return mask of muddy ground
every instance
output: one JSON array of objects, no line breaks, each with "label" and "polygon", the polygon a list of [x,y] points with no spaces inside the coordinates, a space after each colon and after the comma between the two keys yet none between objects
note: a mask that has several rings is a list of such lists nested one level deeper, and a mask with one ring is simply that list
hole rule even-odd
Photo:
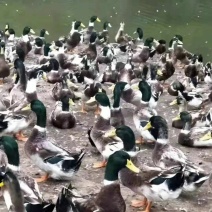
[{"label": "muddy ground", "polygon": [[[98,192],[103,183],[104,169],[93,169],[92,166],[93,163],[102,159],[100,155],[93,149],[88,141],[87,132],[88,128],[93,125],[96,119],[94,115],[94,110],[90,110],[86,115],[79,112],[81,105],[79,100],[73,108],[73,109],[77,118],[77,124],[75,128],[66,130],[57,129],[48,121],[47,126],[48,136],[51,137],[53,142],[71,151],[82,149],[82,148],[86,150],[86,156],[85,156],[80,169],[71,182],[75,187],[79,189],[80,193],[85,194]],[[177,211],[198,212],[207,212],[212,211],[212,192],[207,181],[203,185],[196,193],[183,193],[179,199],[173,201],[163,202],[154,202],[152,208],[152,212],[159,212],[166,211],[173,212]],[[178,112],[178,108],[173,106],[169,107],[169,103],[175,98],[168,95],[165,90],[159,101],[157,113],[161,115],[168,121],[170,128],[169,133],[170,143],[174,146],[180,149],[193,161],[201,167],[208,171],[211,171],[212,157],[211,148],[205,149],[187,148],[182,146],[177,143],[177,138],[179,131],[171,127],[171,119],[176,116]],[[45,200],[49,199],[55,202],[60,191],[63,186],[67,186],[70,182],[64,182],[52,180],[48,180],[48,182],[38,184]],[[44,102],[47,109],[47,114],[48,118],[56,102],[51,98],[51,90],[53,86],[41,80],[38,84],[37,90],[39,99]],[[42,174],[42,171],[33,164],[26,156],[24,152],[24,142],[18,142],[20,150],[21,162],[21,170],[32,177],[38,177],[38,175]],[[132,199],[141,199],[142,197],[135,194],[126,188],[122,187],[122,194],[126,202],[127,208],[127,212],[134,212],[139,210],[131,207],[130,203]],[[125,118],[126,124],[133,129],[137,136],[132,118],[133,111],[133,107],[129,104],[122,102],[123,111]],[[146,144],[141,147],[148,150],[139,155],[141,163],[151,162],[151,156],[154,145],[152,144]],[[2,198],[0,200],[0,211],[2,212],[7,211]],[[25,131],[28,136],[31,131],[32,127]],[[81,90],[84,86],[80,86]],[[169,82],[175,78],[173,77]]]}]

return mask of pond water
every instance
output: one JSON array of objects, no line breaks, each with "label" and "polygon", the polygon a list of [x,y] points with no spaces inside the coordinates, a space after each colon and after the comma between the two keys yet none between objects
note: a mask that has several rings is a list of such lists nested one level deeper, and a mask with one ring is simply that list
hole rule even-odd
[{"label": "pond water", "polygon": [[158,39],[166,39],[168,42],[174,34],[179,34],[183,35],[186,49],[195,53],[201,53],[205,56],[205,60],[210,60],[212,44],[212,29],[211,25],[212,15],[212,4],[211,0],[15,0],[0,1],[0,26],[2,29],[7,21],[13,29],[14,28],[18,35],[20,35],[24,26],[30,25],[38,35],[40,28],[46,28],[51,35],[46,39],[50,41],[57,38],[61,35],[66,35],[70,30],[72,19],[80,20],[87,26],[89,18],[93,15],[97,15],[102,21],[101,23],[96,23],[94,27],[98,30],[101,30],[104,21],[110,21],[112,27],[110,30],[110,36],[112,41],[118,29],[120,22],[125,21],[125,31],[131,36],[137,27],[141,27],[144,31],[144,37],[152,36]]}]

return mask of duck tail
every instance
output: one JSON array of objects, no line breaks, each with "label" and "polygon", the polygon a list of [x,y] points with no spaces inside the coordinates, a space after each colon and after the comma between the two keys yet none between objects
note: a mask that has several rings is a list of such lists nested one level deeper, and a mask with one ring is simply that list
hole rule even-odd
[{"label": "duck tail", "polygon": [[48,202],[43,202],[42,205],[43,206],[42,210],[43,208],[42,212],[52,212],[54,210],[55,206],[55,204]]},{"label": "duck tail", "polygon": [[92,146],[95,147],[96,147],[96,146],[91,137],[91,131],[93,127],[93,126],[89,128],[87,132],[89,141]]},{"label": "duck tail", "polygon": [[85,154],[85,151],[84,150],[80,150],[82,151],[78,154],[77,154],[74,156],[75,162],[73,165],[73,168],[75,172],[79,170],[80,166],[81,166],[82,160]]},{"label": "duck tail", "polygon": [[64,187],[63,186],[62,190],[59,195],[56,203],[56,211],[59,212],[79,212],[79,210],[76,205],[74,201],[74,198],[79,196],[77,196],[75,195],[73,189],[75,188],[69,186],[68,188]]}]

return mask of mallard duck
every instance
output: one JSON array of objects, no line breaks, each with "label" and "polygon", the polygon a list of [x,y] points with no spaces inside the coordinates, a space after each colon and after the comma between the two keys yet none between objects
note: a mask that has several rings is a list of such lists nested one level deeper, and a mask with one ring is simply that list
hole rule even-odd
[{"label": "mallard duck", "polygon": [[126,23],[122,22],[120,23],[120,27],[115,37],[115,40],[117,44],[118,42],[119,46],[124,47],[125,45],[125,48],[128,44],[128,43],[131,39],[131,37],[129,35],[125,34],[124,33],[124,28],[125,24]]},{"label": "mallard duck", "polygon": [[122,109],[120,105],[121,94],[122,92],[119,86],[115,86],[115,87],[113,91],[114,102],[112,107],[111,108],[111,113],[110,124],[111,126],[116,127],[121,126],[125,124],[124,116],[122,112]]},{"label": "mallard duck", "polygon": [[172,120],[172,127],[179,129],[183,129],[185,125],[185,123],[184,122],[187,119],[185,118],[184,119],[184,121],[181,119],[181,115],[182,113],[182,117],[188,117],[191,118],[190,126],[193,128],[194,127],[206,127],[210,126],[211,112],[210,110],[208,113],[201,112],[191,113],[190,113],[186,111],[181,110],[181,112],[179,112],[179,115],[173,119]]},{"label": "mallard duck", "polygon": [[20,176],[20,172],[18,178],[12,171],[8,170],[5,172],[1,172],[0,176],[1,182],[1,186],[3,193],[4,198],[8,211],[13,210],[23,212],[39,211],[44,212],[44,211],[48,212],[52,212],[54,209],[55,205],[44,201],[37,184],[33,179],[27,176]]},{"label": "mallard duck", "polygon": [[40,64],[44,64],[50,60],[51,58],[49,55],[50,50],[51,52],[51,45],[53,44],[47,43],[43,46],[43,55],[41,55],[38,59],[37,63]]},{"label": "mallard duck", "polygon": [[18,51],[20,49],[24,51],[25,56],[25,58],[27,54],[32,50],[32,46],[29,39],[29,33],[35,34],[33,33],[35,33],[33,29],[32,28],[27,26],[27,28],[26,26],[23,30],[22,40],[19,41],[16,45],[16,51]]},{"label": "mallard duck", "polygon": [[10,69],[9,65],[5,60],[5,44],[4,42],[0,42],[0,75],[1,81],[0,79],[0,84],[3,84],[4,80],[4,78],[8,77],[10,74]]},{"label": "mallard duck", "polygon": [[[83,94],[81,98],[82,104],[81,112],[83,113],[87,113],[85,109],[85,104],[90,104],[94,102],[95,102],[95,95],[99,92],[105,92],[105,91],[102,87],[101,83],[95,81],[87,84],[86,84],[84,89]],[[95,113],[98,114],[99,112],[99,111],[97,106]]]},{"label": "mallard duck", "polygon": [[203,98],[203,96],[195,92],[179,92],[178,90],[178,96],[175,100],[170,103],[170,105],[182,104],[183,101],[183,104],[188,106],[192,109],[199,109],[202,105],[204,101]]},{"label": "mallard duck", "polygon": [[[109,43],[109,35],[108,28],[111,28],[112,26],[110,22],[106,21],[105,21],[103,25],[103,31],[98,34],[103,37],[104,40],[105,38],[105,42],[108,43]],[[100,41],[101,43],[101,40]]]},{"label": "mallard duck", "polygon": [[133,72],[134,67],[132,63],[132,55],[131,51],[128,55],[128,58],[126,63],[123,69],[119,70],[118,75],[118,81],[127,82],[125,83],[131,84],[131,81],[136,78],[134,71]]},{"label": "mallard duck", "polygon": [[50,177],[54,179],[63,180],[70,180],[73,175],[80,167],[85,152],[83,150],[79,153],[71,153],[57,146],[51,142],[51,139],[47,138],[46,131],[46,109],[44,105],[41,101],[37,100],[33,100],[31,103],[31,110],[36,114],[37,118],[37,123],[32,130],[31,134],[25,144],[25,151],[28,157],[41,169],[47,174],[36,181],[41,182],[45,181]]},{"label": "mallard duck", "polygon": [[175,68],[171,60],[170,60],[166,58],[164,62],[161,66],[161,67],[158,68],[157,73],[158,77],[157,75],[157,80],[160,81],[164,81],[165,84],[165,81],[171,77],[174,73],[175,72]]},{"label": "mallard duck", "polygon": [[143,128],[145,129],[154,128],[156,131],[156,140],[155,147],[152,154],[153,163],[156,164],[154,165],[163,169],[168,169],[181,165],[185,166],[185,171],[189,172],[186,174],[185,178],[185,182],[183,186],[183,189],[187,191],[193,191],[195,190],[203,184],[209,177],[209,175],[204,172],[200,167],[194,165],[185,155],[182,151],[168,144],[168,128],[166,120],[160,116],[152,116],[149,121],[147,125]]},{"label": "mallard duck", "polygon": [[185,86],[178,80],[173,81],[170,85],[169,85],[167,90],[170,95],[173,96],[178,96],[178,91],[182,92],[185,91]]},{"label": "mallard duck", "polygon": [[83,27],[84,29],[85,25],[80,21],[73,21],[72,23],[72,27],[70,32],[70,36],[74,34],[72,33],[79,32],[79,27]]},{"label": "mallard duck", "polygon": [[[139,89],[139,85],[136,85],[132,88],[130,85],[125,82],[117,82],[115,86],[120,86],[120,88],[122,92],[121,98],[128,103],[130,103],[137,107],[135,108],[140,108],[148,104],[148,100],[147,99],[151,97],[151,88],[150,90],[150,94],[149,92],[144,94],[143,99],[146,100],[147,100],[147,102],[142,100],[142,94],[140,90]],[[113,87],[109,89],[114,89],[114,87]],[[148,90],[149,89],[146,89],[146,93]],[[148,86],[149,88],[149,85]]]},{"label": "mallard duck", "polygon": [[45,35],[49,35],[49,32],[45,29],[41,29],[40,34],[40,36],[39,37],[44,40],[45,40]]},{"label": "mallard duck", "polygon": [[135,145],[135,137],[134,133],[131,128],[126,126],[123,126],[116,129],[118,137],[124,141],[128,142],[130,145],[125,148],[124,147],[124,151],[130,155],[134,164],[135,162],[142,170],[140,174],[135,174],[130,172],[126,169],[122,169],[119,174],[119,178],[122,184],[130,189],[137,194],[141,195],[145,197],[144,201],[140,201],[134,200],[132,202],[132,207],[139,207],[146,206],[145,212],[150,211],[151,207],[151,201],[163,201],[173,199],[177,199],[181,192],[184,182],[184,174],[183,167],[179,167],[175,169],[165,171],[159,168],[154,167],[150,167],[146,165],[139,161],[137,156],[139,152]]},{"label": "mallard duck", "polygon": [[206,63],[204,71],[204,78],[203,78],[205,83],[210,84],[212,83],[212,70],[211,63],[209,62],[207,63]]},{"label": "mallard duck", "polygon": [[[1,179],[1,183],[4,182],[5,177],[9,172],[12,177],[16,178],[17,176],[17,181],[20,185],[24,200],[24,205],[27,212],[30,212],[36,210],[34,209],[39,209],[39,211],[45,211],[49,212],[53,211],[55,205],[44,201],[37,184],[31,177],[27,176],[23,173],[20,170],[20,165],[19,167],[20,159],[19,154],[18,145],[15,139],[9,136],[3,136],[0,138],[0,156],[1,154],[5,154],[7,155],[2,155],[8,160],[6,165],[7,169],[5,173],[1,168],[1,174],[2,174],[0,178]],[[7,199],[10,198],[11,200],[11,193],[8,193]],[[13,171],[15,175],[11,175],[10,171]],[[8,188],[2,190],[6,193],[7,189]],[[0,162],[2,165],[2,159],[1,157]],[[15,182],[11,181],[10,181],[11,184]],[[4,153],[2,152],[1,152],[3,149]]]},{"label": "mallard duck", "polygon": [[56,59],[52,58],[49,61],[50,65],[49,66],[50,71],[48,72],[46,76],[47,78],[47,82],[51,83],[52,84],[57,83],[55,82],[60,82],[62,81],[62,77],[60,73],[59,72],[59,63]]},{"label": "mallard duck", "polygon": [[92,32],[94,32],[94,24],[97,20],[97,22],[101,22],[101,20],[95,15],[90,18],[88,28],[83,31],[83,37],[84,43],[89,43],[90,37]]},{"label": "mallard duck", "polygon": [[[212,142],[205,136],[205,137],[200,136],[202,135],[209,130],[209,127],[206,127],[207,119],[207,117],[209,114],[206,116],[206,120],[202,122],[198,125],[198,123],[193,122],[191,114],[186,111],[182,112],[173,120],[181,120],[183,123],[183,131],[182,129],[178,136],[178,143],[184,146],[195,147],[203,147],[212,146]],[[205,135],[210,135],[210,133],[209,133]],[[193,123],[193,127],[192,125]]]},{"label": "mallard duck", "polygon": [[76,195],[76,191],[74,189],[71,185],[67,188],[63,188],[59,196],[56,204],[56,208],[57,212],[62,212],[70,210],[82,212],[91,212],[95,211],[110,212],[126,212],[126,205],[120,191],[120,186],[118,182],[118,175],[121,170],[126,167],[137,174],[140,170],[132,163],[128,154],[122,151],[117,151],[110,156],[107,163],[105,171],[104,181],[104,185],[99,192],[93,198],[88,195],[82,196]]},{"label": "mallard duck", "polygon": [[[75,96],[73,91],[69,88],[73,84],[74,86],[74,83],[73,83],[69,80],[67,76],[63,76],[62,82],[59,82],[55,83],[55,84],[52,90],[52,97],[57,101],[59,101],[60,100],[62,96],[68,96],[69,98],[70,99],[74,100]],[[69,82],[71,85],[69,86]]]},{"label": "mallard duck", "polygon": [[72,128],[75,126],[76,122],[76,118],[72,111],[70,111],[70,105],[74,104],[72,99],[70,99],[69,95],[62,95],[60,101],[57,101],[55,105],[55,107],[52,112],[50,117],[51,121],[51,122],[55,127],[63,129],[67,129]]},{"label": "mallard duck", "polygon": [[132,39],[132,40],[134,47],[132,47],[133,49],[136,48],[141,47],[139,46],[143,45],[143,36],[144,34],[142,28],[138,27],[134,33],[132,34],[136,34],[139,36],[135,39]]},{"label": "mallard duck", "polygon": [[100,76],[99,81],[102,83],[108,82],[111,83],[116,83],[118,79],[118,72],[116,71],[114,62],[112,60],[112,63],[108,65],[107,66],[103,74]]},{"label": "mallard duck", "polygon": [[37,39],[36,37],[34,42],[35,42],[34,54],[36,54],[43,55],[44,51],[43,52],[44,43],[43,39],[38,37]]},{"label": "mallard duck", "polygon": [[100,168],[105,166],[106,165],[106,161],[110,155],[114,153],[116,151],[123,149],[124,146],[129,144],[123,143],[114,133],[116,132],[114,128],[110,124],[111,112],[109,99],[105,93],[97,93],[95,96],[96,100],[99,104],[99,106],[101,110],[100,115],[97,121],[91,130],[90,135],[92,142],[96,147],[98,151],[103,155],[104,161],[102,162],[95,163],[93,167],[96,168]]},{"label": "mallard duck", "polygon": [[12,27],[11,29],[8,23],[5,25],[4,36],[3,37],[5,41],[12,42],[15,40],[15,31]]},{"label": "mallard duck", "polygon": [[144,45],[141,50],[139,50],[135,53],[133,54],[132,58],[132,62],[137,63],[146,63],[146,62],[148,59],[150,54],[150,50],[152,46],[154,39],[155,38],[150,37],[146,39],[144,43]]},{"label": "mallard duck", "polygon": [[98,56],[97,61],[98,63],[103,64],[101,63],[108,64],[109,64],[113,61],[114,57],[114,52],[112,48],[108,45],[106,46],[104,46],[101,51],[101,54]]}]

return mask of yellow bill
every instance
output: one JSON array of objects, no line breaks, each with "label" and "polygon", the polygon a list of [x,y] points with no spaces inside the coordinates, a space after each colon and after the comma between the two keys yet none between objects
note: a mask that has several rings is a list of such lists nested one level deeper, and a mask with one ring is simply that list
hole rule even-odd
[{"label": "yellow bill", "polygon": [[30,32],[31,34],[35,34],[35,31],[32,29],[30,29]]},{"label": "yellow bill", "polygon": [[85,28],[85,26],[82,22],[80,26],[84,28]]},{"label": "yellow bill", "polygon": [[152,126],[150,122],[148,122],[144,128],[143,129],[143,130],[147,130],[151,128],[152,128]]},{"label": "yellow bill", "polygon": [[130,87],[134,90],[139,90],[138,84],[135,84]]},{"label": "yellow bill", "polygon": [[174,100],[169,104],[170,106],[175,105],[177,104],[177,100],[176,99]]},{"label": "yellow bill", "polygon": [[139,168],[136,167],[131,160],[128,159],[127,162],[126,167],[132,171],[132,172],[139,173],[140,172]]},{"label": "yellow bill", "polygon": [[102,92],[102,88],[100,88],[99,87],[98,92]]},{"label": "yellow bill", "polygon": [[101,20],[97,17],[96,21],[97,19],[97,22],[101,22]]},{"label": "yellow bill", "polygon": [[43,80],[47,81],[47,76],[46,72],[43,72],[42,79],[43,77]]},{"label": "yellow bill", "polygon": [[28,105],[21,109],[21,111],[31,110],[31,105],[29,103]]},{"label": "yellow bill", "polygon": [[44,32],[46,33],[44,34],[49,35],[49,32],[47,31]]},{"label": "yellow bill", "polygon": [[17,77],[17,74],[15,73],[12,78],[13,81],[15,81]]},{"label": "yellow bill", "polygon": [[163,74],[161,69],[158,69],[157,71],[157,75],[162,76]]},{"label": "yellow bill", "polygon": [[78,89],[78,86],[76,85],[72,82],[71,81],[70,79],[66,79],[68,80],[66,81],[69,88],[72,87],[76,89]]},{"label": "yellow bill", "polygon": [[181,120],[180,115],[177,116],[171,120],[174,121]]},{"label": "yellow bill", "polygon": [[2,181],[0,184],[0,188],[4,186],[4,183]]},{"label": "yellow bill", "polygon": [[114,137],[116,137],[116,129],[112,129],[112,130],[106,132],[104,135],[105,138]]},{"label": "yellow bill", "polygon": [[75,104],[72,99],[69,99],[69,105],[74,106],[75,106]]},{"label": "yellow bill", "polygon": [[91,97],[86,103],[86,104],[90,104],[91,103],[96,102],[95,96],[93,97]]},{"label": "yellow bill", "polygon": [[108,88],[108,89],[113,91],[115,87],[115,84],[113,84],[113,85]]},{"label": "yellow bill", "polygon": [[212,138],[210,130],[209,132],[204,135],[204,136],[200,138],[200,141],[206,141]]}]

